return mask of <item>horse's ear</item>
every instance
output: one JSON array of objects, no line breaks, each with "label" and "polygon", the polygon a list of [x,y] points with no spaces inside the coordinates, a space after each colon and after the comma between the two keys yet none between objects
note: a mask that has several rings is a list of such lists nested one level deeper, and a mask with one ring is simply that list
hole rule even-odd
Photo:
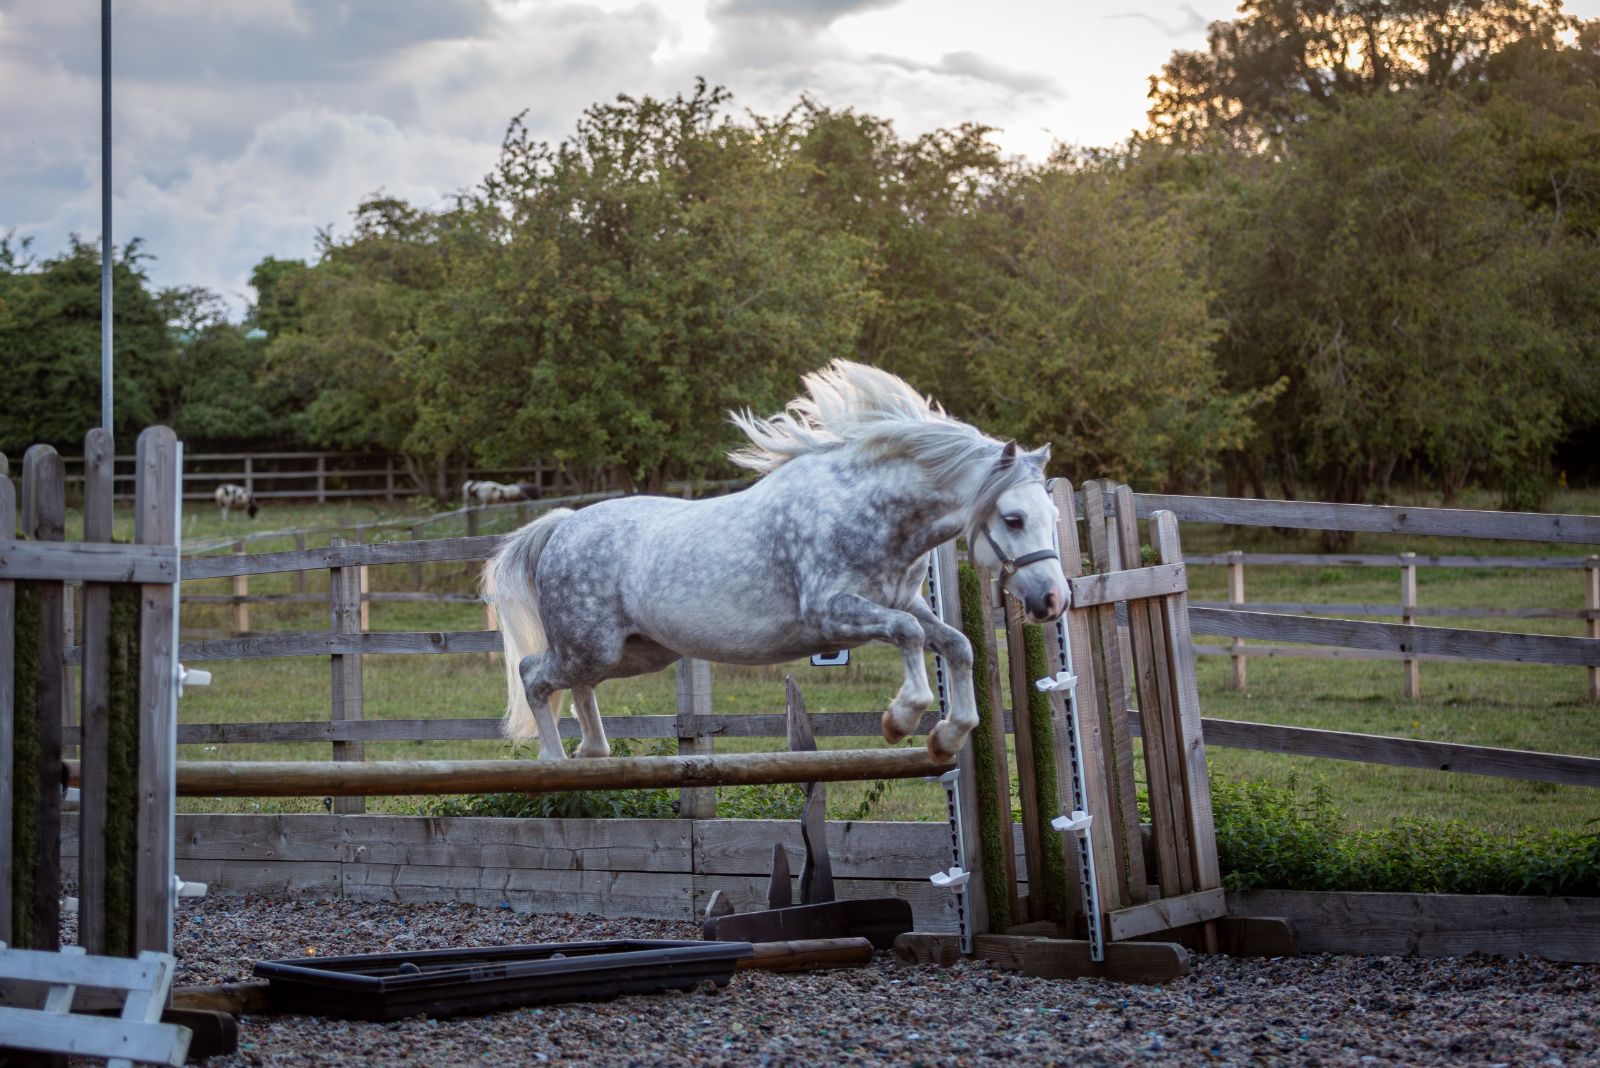
[{"label": "horse's ear", "polygon": [[1008,467],[1015,461],[1017,454],[1017,443],[1013,440],[1006,442],[1000,458],[998,462],[998,466],[1003,469]]},{"label": "horse's ear", "polygon": [[1046,468],[1051,457],[1051,443],[1047,443],[1027,453],[1027,458],[1038,465],[1042,471]]}]

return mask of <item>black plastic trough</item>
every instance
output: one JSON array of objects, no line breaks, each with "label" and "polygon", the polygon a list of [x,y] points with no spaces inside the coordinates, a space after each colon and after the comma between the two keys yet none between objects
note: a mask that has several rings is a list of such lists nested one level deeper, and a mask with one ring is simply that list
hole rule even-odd
[{"label": "black plastic trough", "polygon": [[722,987],[730,981],[737,960],[754,955],[749,942],[649,940],[613,940],[327,957],[256,962],[254,975],[269,980],[273,1011],[384,1021],[424,1014],[432,1017],[483,1013],[562,1001],[608,999],[624,994],[694,988],[707,979]]}]

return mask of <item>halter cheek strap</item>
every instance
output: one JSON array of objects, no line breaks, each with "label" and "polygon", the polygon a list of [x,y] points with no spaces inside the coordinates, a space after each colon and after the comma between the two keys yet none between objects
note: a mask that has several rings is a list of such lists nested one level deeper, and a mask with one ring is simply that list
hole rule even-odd
[{"label": "halter cheek strap", "polygon": [[1034,551],[1014,559],[1009,557],[994,538],[986,523],[982,528],[983,533],[996,556],[1004,576],[1008,579],[1023,567],[1043,560],[1060,558],[1057,550],[1053,548],[1046,548]]}]

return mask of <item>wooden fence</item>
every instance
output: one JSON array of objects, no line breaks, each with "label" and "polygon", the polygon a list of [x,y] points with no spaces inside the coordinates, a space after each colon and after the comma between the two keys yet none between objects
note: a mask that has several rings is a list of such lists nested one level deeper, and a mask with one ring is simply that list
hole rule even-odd
[{"label": "wooden fence", "polygon": [[[358,662],[366,654],[490,653],[500,651],[500,634],[490,629],[459,632],[369,632],[360,620],[361,586],[337,578],[329,583],[331,617],[342,622],[328,631],[259,634],[182,643],[184,661],[291,656],[330,656],[340,694],[329,721],[245,724],[184,724],[179,731],[183,743],[328,742],[351,759],[368,740],[462,740],[498,738],[498,719],[364,720]],[[1555,636],[1325,618],[1250,609],[1191,606],[1188,613],[1193,633],[1311,645],[1349,656],[1376,654],[1412,660],[1435,658],[1569,665],[1600,669],[1600,638]],[[1205,741],[1213,745],[1579,785],[1600,785],[1600,758],[1541,753],[1206,718]],[[448,561],[471,563],[485,559],[499,540],[494,536],[342,545],[274,553],[220,555],[185,559],[184,580],[328,570],[338,577],[370,567]],[[608,717],[607,732],[624,738],[679,738],[681,751],[704,750],[715,737],[784,737],[782,715],[709,715],[709,697],[699,692],[710,680],[692,673],[679,687],[680,709],[676,716]],[[1447,528],[1422,509],[1384,520],[1390,527],[1403,522],[1431,535],[1454,529],[1464,536],[1548,538],[1568,543],[1593,544],[1600,540],[1600,516],[1526,516],[1450,511],[1458,527]],[[1282,513],[1260,507],[1274,502],[1243,502],[1242,518],[1281,526],[1296,518],[1337,529],[1382,529],[1361,506],[1312,506],[1290,501]],[[818,736],[870,736],[877,733],[877,713],[816,715]],[[1169,503],[1209,523],[1221,512],[1216,500],[1131,495],[1140,516]],[[1096,565],[1116,571],[1121,561],[1110,557]],[[1114,503],[1101,521],[1116,522]],[[1233,656],[1231,647],[1201,647]],[[360,799],[346,799],[353,811]]]},{"label": "wooden fence", "polygon": [[[1191,601],[1191,609],[1303,616],[1365,616],[1398,617],[1403,625],[1413,625],[1419,617],[1446,618],[1583,619],[1588,639],[1600,638],[1600,557],[1526,557],[1398,554],[1289,554],[1232,552],[1215,554],[1195,554],[1185,557],[1188,565],[1227,567],[1227,602]],[[1580,575],[1582,608],[1420,605],[1416,581],[1418,568],[1568,570]],[[1399,581],[1395,603],[1248,602],[1246,598],[1245,566],[1399,569]],[[1402,662],[1405,694],[1413,699],[1420,696],[1419,661],[1430,659],[1522,660],[1515,653],[1523,647],[1507,647],[1505,656],[1476,656],[1464,645],[1454,655],[1390,650],[1295,646],[1282,644],[1246,646],[1243,637],[1234,636],[1229,646],[1197,646],[1198,655],[1231,657],[1233,687],[1245,691],[1247,657],[1394,660]],[[1585,667],[1589,700],[1600,700],[1600,667]],[[1273,635],[1283,641],[1295,640],[1286,632]]]},{"label": "wooden fence", "polygon": [[[443,466],[425,471],[401,457],[383,453],[353,452],[283,451],[278,452],[186,454],[183,497],[190,501],[211,501],[218,486],[225,483],[241,484],[260,500],[301,500],[322,504],[332,501],[383,499],[389,501],[421,495],[445,499],[455,497],[462,482],[469,479],[534,483],[543,497],[579,493],[580,486],[559,463],[542,460],[516,467]],[[121,454],[113,459],[114,500],[134,500],[135,456]],[[76,496],[85,483],[84,457],[63,457],[67,490]],[[615,486],[617,480],[608,476],[601,481]],[[668,493],[685,482],[669,483]],[[732,480],[744,485],[748,479]]]},{"label": "wooden fence", "polygon": [[[1594,666],[1589,640],[1600,638],[1600,555],[1541,557],[1492,555],[1231,553],[1185,554],[1186,565],[1226,567],[1228,600],[1190,602],[1195,634],[1230,637],[1229,645],[1199,644],[1196,655],[1231,658],[1233,688],[1246,690],[1248,658],[1299,658],[1396,661],[1401,664],[1404,694],[1420,697],[1420,661],[1461,660],[1584,665],[1588,699],[1600,701],[1600,667]],[[1146,518],[1158,502],[1175,504],[1176,515],[1212,523],[1218,515],[1232,515],[1239,526],[1259,525],[1368,530],[1408,527],[1419,533],[1438,534],[1447,528],[1432,513],[1445,511],[1466,537],[1506,538],[1518,532],[1529,540],[1552,540],[1564,544],[1600,544],[1600,517],[1523,514],[1519,524],[1517,514],[1437,509],[1379,509],[1381,524],[1369,513],[1370,506],[1250,501],[1134,494],[1138,515]],[[1570,570],[1581,579],[1583,608],[1430,606],[1418,603],[1418,568]],[[1397,598],[1393,603],[1248,602],[1245,567],[1398,568]],[[541,507],[588,504],[617,494],[607,493],[448,511],[422,519],[257,535],[255,539],[293,536],[298,549],[306,549],[308,537],[337,530],[353,534],[356,543],[403,533],[416,542],[438,525],[464,519],[469,536],[476,536],[482,517],[513,513],[519,526]],[[1421,618],[1577,619],[1585,621],[1587,639],[1454,628],[1397,629],[1326,616],[1398,617],[1402,627],[1414,627]],[[294,593],[250,594],[250,570],[231,572],[232,593],[184,594],[184,603],[232,605],[232,628],[212,637],[246,637],[251,630],[250,605],[321,603],[325,596],[306,592],[304,569],[296,572]],[[411,562],[410,590],[371,591],[365,566],[359,567],[358,611],[365,631],[371,603],[479,601],[473,592],[424,590],[422,562]],[[730,493],[746,483],[740,479],[695,485],[678,483],[678,492]],[[248,552],[250,537],[190,548],[207,549],[229,546],[236,555]],[[485,630],[495,627],[492,607],[485,605]],[[1246,644],[1246,638],[1267,639],[1271,644]]]},{"label": "wooden fence", "polygon": [[[57,948],[60,936],[63,749],[78,748],[81,760],[80,832],[79,943],[93,954],[132,955],[143,950],[170,952],[174,880],[172,839],[175,705],[179,680],[176,660],[180,446],[170,429],[156,426],[138,438],[135,545],[112,542],[111,435],[97,428],[85,438],[88,461],[83,542],[64,542],[66,499],[62,459],[46,444],[27,450],[21,472],[20,516],[14,505],[10,480],[0,478],[0,899],[0,941],[42,950]],[[82,589],[82,609],[76,627],[67,625],[75,586]],[[69,661],[81,668],[75,675],[63,669]]]}]

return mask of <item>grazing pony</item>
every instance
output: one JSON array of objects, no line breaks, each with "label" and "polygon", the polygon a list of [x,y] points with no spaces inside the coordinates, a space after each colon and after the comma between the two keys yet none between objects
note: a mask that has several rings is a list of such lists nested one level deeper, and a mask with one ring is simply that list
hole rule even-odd
[{"label": "grazing pony", "polygon": [[526,499],[521,484],[506,484],[483,480],[468,480],[462,484],[461,491],[462,500],[469,505],[481,505],[505,503]]},{"label": "grazing pony", "polygon": [[498,607],[508,685],[507,736],[518,740],[538,735],[544,759],[565,756],[558,734],[559,691],[571,689],[583,736],[577,754],[591,758],[609,753],[593,689],[602,680],[658,671],[683,656],[746,665],[771,664],[878,640],[896,645],[904,658],[904,680],[881,720],[884,738],[893,745],[913,731],[933,701],[924,658],[925,644],[943,657],[953,680],[950,708],[926,739],[932,755],[952,759],[977,721],[970,642],[936,616],[920,592],[931,550],[963,533],[978,564],[1003,570],[1007,587],[1034,621],[1056,620],[1068,607],[1069,589],[1053,544],[1057,514],[1043,483],[1049,447],[1023,452],[953,418],[899,378],[874,368],[840,360],[804,378],[807,393],[769,419],[733,414],[749,443],[730,458],[765,476],[742,493],[696,501],[642,496],[606,500],[579,511],[554,508],[504,539],[484,568],[482,590]]},{"label": "grazing pony", "polygon": [[239,484],[225,483],[216,488],[214,496],[217,507],[221,510],[223,521],[227,521],[231,509],[242,508],[247,509],[247,514],[252,520],[257,515],[258,506],[252,492]]}]

